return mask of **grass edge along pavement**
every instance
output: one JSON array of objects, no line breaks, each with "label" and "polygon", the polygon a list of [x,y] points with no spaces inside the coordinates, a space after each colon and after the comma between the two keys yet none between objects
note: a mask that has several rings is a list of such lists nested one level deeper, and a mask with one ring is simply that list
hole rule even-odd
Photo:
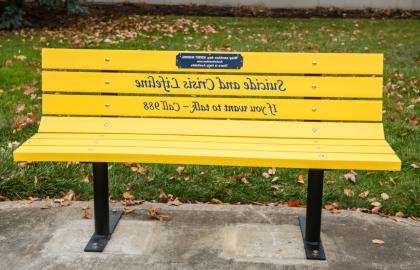
[{"label": "grass edge along pavement", "polygon": [[[57,30],[26,29],[22,31],[0,32],[0,87],[3,91],[0,98],[0,159],[0,195],[13,200],[34,197],[61,196],[71,188],[84,200],[93,199],[92,182],[86,176],[93,172],[90,164],[42,163],[19,164],[12,159],[13,142],[22,143],[36,132],[41,114],[42,100],[38,90],[41,86],[40,66],[41,58],[39,47],[76,48],[165,50],[293,52],[309,52],[384,53],[384,112],[383,117],[386,139],[402,161],[402,172],[376,171],[357,171],[356,183],[345,179],[346,170],[327,171],[324,188],[324,204],[337,203],[340,208],[373,208],[370,200],[374,199],[382,204],[381,212],[385,213],[402,211],[405,215],[420,216],[420,170],[414,167],[419,166],[420,138],[416,116],[420,114],[419,87],[419,49],[418,20],[407,20],[285,19],[228,18],[159,16],[129,16],[125,17],[78,19],[76,28]],[[144,175],[131,169],[136,163],[127,167],[122,163],[109,163],[110,195],[121,201],[129,183],[137,184],[129,191],[138,200],[159,200],[159,188],[184,202],[191,201],[207,202],[214,198],[226,203],[257,203],[265,204],[293,199],[305,206],[307,180],[299,181],[300,173],[307,179],[307,170],[278,168],[274,174],[268,174],[268,168],[146,164],[138,164],[143,168],[147,167],[148,172]],[[238,175],[245,177],[250,185],[233,178]],[[185,167],[186,172],[179,173],[175,170],[180,166]],[[369,190],[369,195],[364,198],[357,196]],[[20,115],[20,123],[10,123]],[[28,58],[18,61],[19,54]],[[388,194],[389,199],[383,199],[382,193]]]}]

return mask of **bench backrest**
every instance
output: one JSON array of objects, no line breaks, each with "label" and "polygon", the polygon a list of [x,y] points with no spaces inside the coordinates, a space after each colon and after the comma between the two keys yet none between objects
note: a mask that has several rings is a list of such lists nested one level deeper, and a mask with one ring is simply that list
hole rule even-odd
[{"label": "bench backrest", "polygon": [[[43,113],[50,115],[110,116],[192,118],[263,119],[345,121],[382,121],[382,78],[371,75],[381,75],[383,70],[383,54],[333,54],[311,53],[268,53],[246,52],[230,53],[208,52],[136,51],[68,49],[42,49],[42,68],[61,71],[43,71],[42,91],[55,92],[68,92],[72,94],[43,94]],[[327,76],[333,74],[341,75],[346,74],[352,76]],[[80,69],[82,72],[68,72]],[[226,73],[243,74],[241,75],[230,75]],[[371,138],[383,137],[383,134]],[[356,77],[352,75],[369,75]],[[293,74],[291,76],[278,74]]]}]

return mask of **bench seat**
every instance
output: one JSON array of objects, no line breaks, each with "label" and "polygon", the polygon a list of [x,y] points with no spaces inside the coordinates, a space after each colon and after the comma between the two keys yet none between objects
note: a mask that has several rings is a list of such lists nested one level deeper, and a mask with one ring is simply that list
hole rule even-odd
[{"label": "bench seat", "polygon": [[[15,151],[15,159],[20,160],[46,161],[115,162],[131,162],[210,165],[248,166],[300,168],[305,167],[319,169],[335,169],[398,170],[402,164],[384,138],[382,124],[325,122],[321,123],[235,120],[175,119],[135,118],[95,118],[73,117],[47,117],[43,116],[39,132]],[[311,131],[315,126],[317,131]],[[104,123],[108,124],[105,128]]]}]

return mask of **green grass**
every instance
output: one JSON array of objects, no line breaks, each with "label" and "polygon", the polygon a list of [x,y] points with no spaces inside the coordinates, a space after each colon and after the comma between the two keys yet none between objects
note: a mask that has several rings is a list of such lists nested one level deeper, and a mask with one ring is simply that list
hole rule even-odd
[{"label": "green grass", "polygon": [[[411,99],[420,97],[414,90],[419,90],[419,85],[411,86],[409,81],[418,82],[419,76],[420,37],[418,32],[420,21],[408,20],[287,19],[258,19],[238,18],[186,17],[191,21],[189,25],[180,23],[175,16],[157,17],[130,16],[119,18],[91,19],[80,21],[76,28],[53,31],[35,30],[36,34],[29,30],[0,33],[0,89],[5,90],[0,99],[0,178],[0,195],[13,199],[21,199],[29,196],[46,197],[60,196],[71,188],[85,201],[93,198],[92,183],[86,184],[81,181],[85,175],[92,172],[91,165],[83,164],[70,165],[66,170],[66,163],[33,163],[21,168],[12,158],[12,149],[7,148],[8,143],[15,141],[22,143],[38,131],[36,124],[14,132],[15,126],[10,122],[14,117],[34,111],[40,121],[42,102],[24,94],[19,85],[37,80],[35,87],[41,88],[41,73],[34,73],[36,68],[29,63],[41,63],[41,53],[32,47],[83,48],[142,50],[180,50],[201,51],[205,48],[220,50],[275,52],[308,52],[315,49],[320,52],[384,53],[384,85],[389,81],[406,89],[408,93],[398,90],[404,110],[398,113],[394,109],[398,103],[384,92],[384,122],[386,138],[402,161],[402,172],[379,171],[368,175],[368,171],[358,171],[357,183],[350,183],[342,177],[348,171],[336,170],[326,172],[330,180],[336,180],[335,184],[324,184],[324,204],[336,202],[343,208],[356,207],[373,208],[367,200],[376,197],[383,205],[382,212],[401,211],[407,215],[420,216],[420,169],[414,169],[411,164],[420,162],[420,140],[419,127],[405,122],[405,118],[412,118],[420,113],[420,105],[416,104],[412,110],[405,108],[412,104]],[[215,198],[227,203],[272,202],[286,201],[290,198],[299,199],[301,204],[306,204],[307,184],[298,184],[297,179],[301,172],[307,177],[307,169],[278,169],[275,175],[267,179],[261,176],[268,168],[205,166],[154,164],[140,164],[150,169],[147,176],[136,173],[121,163],[109,163],[110,193],[121,200],[128,183],[137,183],[130,193],[138,199],[159,199],[159,187],[183,201],[196,200],[205,202]],[[142,32],[143,36],[121,40],[118,36],[113,44],[101,42],[99,46],[90,44],[82,46],[65,45],[74,38],[88,41],[97,35],[101,39],[107,38],[111,29],[111,35],[123,34],[125,30]],[[180,24],[189,29],[187,34],[180,29],[169,37],[163,32],[156,30],[156,25],[166,28],[165,24],[171,26]],[[248,186],[231,178],[239,174],[243,174],[252,185]],[[135,29],[136,23],[148,21],[150,32]],[[275,176],[279,177],[279,187],[283,192],[272,189],[271,179]],[[394,67],[404,74],[404,79],[396,79],[391,71]],[[184,166],[188,174],[179,176],[175,169],[179,166]],[[354,191],[355,196],[349,197],[343,193],[344,187]],[[212,26],[218,33],[204,33],[205,26]],[[34,185],[35,176],[40,177],[50,176],[51,180],[41,180]],[[367,199],[363,199],[357,195],[367,190],[371,192]],[[25,104],[25,110],[17,114],[17,106],[20,102]],[[29,57],[24,61],[14,60],[15,54]],[[379,195],[384,191],[391,198],[385,201]],[[395,186],[386,183],[390,176],[395,180]],[[6,67],[6,61],[12,59],[13,67]],[[149,176],[155,179],[149,183],[145,180]],[[177,176],[177,180],[169,181],[171,176]],[[262,38],[267,38],[267,43],[260,42]],[[22,42],[32,36],[34,40]],[[184,176],[190,176],[188,180],[184,182]],[[156,40],[145,36],[162,38]],[[204,170],[206,177],[199,175]],[[290,39],[284,33],[290,33]],[[230,185],[223,184],[231,181]],[[192,40],[185,39],[192,36]]]}]

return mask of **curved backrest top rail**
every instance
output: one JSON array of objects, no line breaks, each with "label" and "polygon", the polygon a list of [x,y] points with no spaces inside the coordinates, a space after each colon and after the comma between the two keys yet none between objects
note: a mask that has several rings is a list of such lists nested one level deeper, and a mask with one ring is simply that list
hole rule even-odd
[{"label": "curved backrest top rail", "polygon": [[[383,54],[354,54],[342,53],[338,54],[322,53],[297,53],[231,52],[198,52],[119,50],[73,49],[42,49],[42,68],[47,69],[65,69],[98,70],[145,71],[180,72],[253,73],[279,73],[302,74],[345,74],[378,75],[383,75]],[[204,58],[193,68],[186,68],[192,54]],[[206,68],[210,65],[218,65],[227,61],[237,68],[218,69]],[[206,55],[212,55],[212,59],[205,59]]]}]

